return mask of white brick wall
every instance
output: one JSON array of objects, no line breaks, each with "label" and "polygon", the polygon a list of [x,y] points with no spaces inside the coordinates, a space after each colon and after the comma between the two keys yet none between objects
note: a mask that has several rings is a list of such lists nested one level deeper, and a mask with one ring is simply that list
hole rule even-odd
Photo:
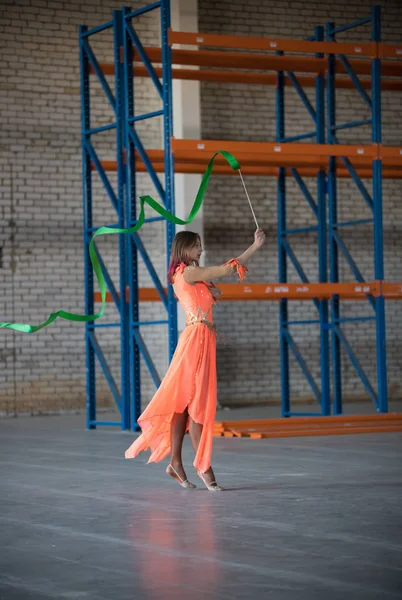
[{"label": "white brick wall", "polygon": [[[3,59],[0,68],[0,118],[3,134],[0,144],[0,220],[0,246],[2,250],[0,319],[37,323],[55,309],[83,312],[82,217],[78,27],[81,22],[91,27],[108,21],[119,4],[110,0],[83,1],[3,0],[0,7],[0,45]],[[40,333],[30,337],[2,330],[0,341],[0,413],[8,414],[71,410],[85,406],[85,356],[82,325],[59,321]],[[219,348],[218,356],[220,401],[228,404],[279,397],[278,314],[277,304],[225,304],[215,312],[218,326],[234,344]],[[204,32],[301,38],[311,34],[315,25],[330,19],[340,23],[367,15],[371,3],[366,0],[331,2],[237,0],[201,1],[199,30]],[[203,137],[208,138],[246,140],[273,140],[275,133],[275,100],[273,87],[202,83]],[[220,262],[241,251],[252,238],[253,225],[239,181],[217,176],[211,182],[205,207],[207,262]],[[267,246],[251,265],[250,281],[277,280],[276,180],[248,177],[247,184],[261,222],[268,234]],[[384,208],[386,279],[400,280],[401,182],[384,181]],[[394,397],[400,395],[399,374],[402,366],[397,347],[402,315],[402,303],[389,303],[387,311],[390,392]],[[384,144],[401,144],[401,93],[383,94]],[[367,277],[372,273],[370,229],[362,227],[344,236]],[[383,1],[383,41],[393,42],[401,40],[402,6],[399,1]],[[141,234],[160,276],[164,277],[164,249],[162,224],[146,225]],[[312,123],[293,90],[286,88],[288,135],[305,131]],[[364,203],[350,181],[340,183],[342,218],[366,217]],[[289,226],[313,225],[312,216],[293,182],[289,181]],[[373,330],[370,325],[351,329],[355,346],[370,372],[374,371]],[[314,234],[294,239],[293,246],[313,281],[318,273]],[[162,375],[166,368],[166,339],[164,327],[151,327],[142,331]],[[364,118],[365,110],[356,92],[338,91],[338,120]],[[94,176],[94,224],[101,225],[117,221],[104,189]],[[317,328],[294,332],[315,376],[319,378]],[[112,122],[112,113],[94,76],[92,106],[93,127]],[[119,383],[119,342],[115,332],[106,329],[99,332],[100,343]],[[156,110],[160,105],[149,81],[135,81],[136,111]],[[152,12],[140,19],[138,27],[144,44],[159,45],[159,20]],[[160,147],[161,124],[157,119],[139,124],[138,130],[147,147]],[[110,30],[90,40],[99,61],[113,62]],[[115,274],[118,261],[117,240],[109,237],[98,242],[110,271]],[[102,134],[94,143],[101,159],[114,159],[114,135]],[[311,397],[310,390],[293,364],[292,389],[295,398]],[[349,396],[362,395],[361,386],[352,370],[345,363],[345,383]],[[110,406],[113,401],[101,374],[98,378],[98,406]],[[292,303],[292,317],[314,317],[312,305]],[[142,367],[144,403],[151,397],[154,388],[146,369]],[[144,305],[142,318],[164,318],[160,305]],[[138,177],[138,194],[155,192],[145,174]],[[348,142],[370,140],[355,128],[340,138]],[[117,320],[113,306],[109,304],[104,320]],[[140,277],[141,285],[152,285],[141,264]],[[350,32],[350,39],[361,39],[361,34]],[[342,277],[349,278],[348,269],[342,267]],[[133,9],[147,2],[131,2]],[[358,307],[348,306],[348,315]],[[234,207],[228,217],[226,206]],[[314,193],[315,181],[308,183]],[[114,186],[116,176],[109,174]]]},{"label": "white brick wall", "polygon": [[[21,0],[1,2],[0,18],[2,62],[0,67],[1,95],[0,117],[3,134],[0,146],[1,172],[0,195],[0,245],[3,250],[3,266],[0,270],[0,320],[40,323],[52,311],[61,308],[75,312],[83,312],[83,273],[80,92],[78,38],[78,25],[82,23],[92,27],[110,20],[113,9],[120,8],[120,4],[109,0],[78,2]],[[85,364],[84,329],[81,325],[58,320],[53,326],[32,337],[2,330],[0,341],[0,410],[0,414],[35,413],[83,408],[85,404]],[[93,127],[113,122],[112,112],[95,77],[91,76],[92,101],[91,106]],[[163,239],[163,225],[156,223],[143,230],[142,236],[160,276],[164,276],[164,248],[155,243],[155,239]],[[98,179],[94,175],[94,225],[117,222],[116,215]],[[113,330],[100,330],[98,337],[111,366],[115,379],[119,382],[119,341]],[[136,81],[135,92],[136,111],[141,112],[159,109],[159,101],[150,81]],[[166,367],[166,333],[153,326],[143,333],[162,373]],[[143,44],[159,45],[159,16],[151,13],[140,19],[138,27]],[[113,62],[112,31],[104,31],[90,41],[99,61]],[[139,124],[138,130],[146,147],[160,147],[161,120]],[[118,263],[117,240],[109,238],[98,241],[106,263],[114,274]],[[115,138],[113,133],[98,135],[94,145],[101,159],[114,159]],[[111,405],[113,400],[102,376],[98,374],[98,406]],[[143,367],[143,388],[145,400],[150,397],[155,387]],[[155,193],[146,175],[139,175],[138,193]],[[149,320],[151,307],[155,318],[163,318],[161,308],[147,305],[142,316]],[[103,322],[117,320],[113,306],[109,305]],[[139,277],[143,286],[151,284],[142,264]],[[147,2],[133,2],[132,7],[139,7]],[[117,179],[112,172],[110,179],[114,187]]]}]

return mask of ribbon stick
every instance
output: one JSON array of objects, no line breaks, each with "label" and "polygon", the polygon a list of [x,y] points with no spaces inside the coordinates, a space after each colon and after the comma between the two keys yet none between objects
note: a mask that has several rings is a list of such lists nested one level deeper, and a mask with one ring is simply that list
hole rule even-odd
[{"label": "ribbon stick", "polygon": [[27,324],[11,323],[0,323],[0,328],[6,328],[25,333],[34,333],[44,328],[49,325],[58,318],[79,322],[91,322],[103,316],[105,309],[107,288],[105,279],[103,275],[100,263],[95,250],[94,243],[95,238],[100,235],[119,234],[131,234],[139,230],[145,222],[145,204],[147,204],[167,220],[178,225],[183,225],[191,223],[195,218],[201,207],[212,172],[215,159],[218,154],[223,156],[233,170],[240,170],[240,165],[233,155],[225,151],[218,151],[211,159],[204,174],[192,208],[187,220],[182,220],[169,212],[150,196],[140,196],[140,214],[136,225],[131,228],[125,229],[105,227],[100,227],[94,234],[91,239],[88,249],[90,258],[98,284],[101,295],[101,308],[99,312],[93,315],[84,315],[68,312],[61,310],[51,313],[46,321],[36,326]]},{"label": "ribbon stick", "polygon": [[250,207],[252,213],[257,229],[259,229],[259,226],[253,209],[245,183],[240,169],[238,171],[244,188]]}]

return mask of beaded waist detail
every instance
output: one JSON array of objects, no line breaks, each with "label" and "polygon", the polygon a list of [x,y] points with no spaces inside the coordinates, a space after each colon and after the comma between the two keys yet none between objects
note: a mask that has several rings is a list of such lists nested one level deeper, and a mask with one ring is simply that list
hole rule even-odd
[{"label": "beaded waist detail", "polygon": [[215,324],[211,322],[206,319],[192,319],[186,323],[186,326],[200,325],[201,324],[205,325],[210,329],[214,331],[216,330],[216,328]]}]

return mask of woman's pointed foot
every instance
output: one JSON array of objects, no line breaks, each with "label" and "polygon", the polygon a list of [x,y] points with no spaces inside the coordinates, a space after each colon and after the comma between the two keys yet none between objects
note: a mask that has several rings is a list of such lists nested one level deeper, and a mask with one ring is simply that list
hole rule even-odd
[{"label": "woman's pointed foot", "polygon": [[179,483],[181,487],[188,489],[195,489],[197,486],[189,481],[185,476],[184,470],[181,468],[183,472],[184,476],[184,478],[180,476],[176,469],[170,463],[166,469],[167,476],[168,475],[174,479]]},{"label": "woman's pointed foot", "polygon": [[224,489],[222,486],[218,485],[215,479],[214,472],[213,474],[212,467],[205,472],[203,474],[202,472],[197,470],[197,474],[203,482],[209,491],[213,492],[217,492],[224,491]]}]

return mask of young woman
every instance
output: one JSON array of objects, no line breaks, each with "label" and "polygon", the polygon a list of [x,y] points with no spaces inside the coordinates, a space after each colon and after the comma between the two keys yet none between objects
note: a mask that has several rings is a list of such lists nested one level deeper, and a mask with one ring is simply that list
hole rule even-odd
[{"label": "young woman", "polygon": [[208,281],[229,276],[236,272],[242,280],[246,269],[245,265],[256,251],[265,243],[265,233],[258,228],[254,236],[254,243],[238,257],[229,261],[222,266],[200,267],[199,262],[202,252],[201,240],[195,232],[183,231],[175,236],[172,246],[168,279],[186,315],[186,327],[180,338],[169,368],[157,392],[138,420],[142,433],[125,453],[125,458],[133,458],[150,446],[152,452],[148,462],[157,462],[172,454],[166,473],[178,481],[182,487],[192,489],[197,487],[188,480],[182,464],[182,445],[185,432],[189,432],[195,455],[194,465],[200,478],[209,491],[223,491],[222,487],[217,484],[211,464],[213,424],[216,410],[217,394],[216,367],[216,335],[213,321],[212,308],[222,295],[218,287]]}]

